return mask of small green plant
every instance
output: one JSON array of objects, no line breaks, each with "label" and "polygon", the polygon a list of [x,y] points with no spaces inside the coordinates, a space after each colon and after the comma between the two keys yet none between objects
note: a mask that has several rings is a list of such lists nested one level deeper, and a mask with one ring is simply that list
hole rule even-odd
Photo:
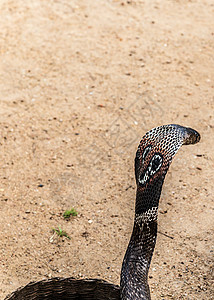
[{"label": "small green plant", "polygon": [[54,229],[53,227],[53,231],[55,232],[61,237],[65,236],[66,238],[71,239],[67,233],[63,230],[59,227],[61,226],[58,226],[58,229]]},{"label": "small green plant", "polygon": [[73,208],[69,209],[71,210],[66,210],[63,214],[64,219],[69,219],[71,215],[72,216],[77,216],[78,214],[78,212]]}]

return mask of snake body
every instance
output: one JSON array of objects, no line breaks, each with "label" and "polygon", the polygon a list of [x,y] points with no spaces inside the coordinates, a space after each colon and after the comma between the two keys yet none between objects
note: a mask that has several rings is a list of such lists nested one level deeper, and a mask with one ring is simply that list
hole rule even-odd
[{"label": "snake body", "polygon": [[33,300],[48,299],[87,299],[132,300],[136,299],[151,300],[148,282],[148,273],[156,241],[157,233],[157,228],[158,206],[164,179],[170,164],[174,156],[182,145],[195,144],[200,140],[200,136],[198,132],[192,129],[178,125],[171,124],[154,128],[145,134],[141,141],[137,150],[135,161],[135,173],[137,188],[136,194],[135,217],[133,229],[130,241],[122,264],[120,288],[119,287],[100,280],[76,280],[69,278],[65,279],[55,278],[30,284],[16,291],[4,300],[35,299]]}]

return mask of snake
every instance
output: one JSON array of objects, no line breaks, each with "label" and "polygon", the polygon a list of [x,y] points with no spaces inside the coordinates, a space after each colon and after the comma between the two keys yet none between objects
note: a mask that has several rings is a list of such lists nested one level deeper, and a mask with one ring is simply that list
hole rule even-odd
[{"label": "snake", "polygon": [[121,273],[120,286],[115,285],[99,279],[81,279],[79,280],[71,278],[54,278],[37,282],[32,282],[14,292],[6,297],[5,300],[16,300],[27,299],[36,300],[47,299],[51,300],[74,299],[120,300],[151,300],[150,291],[148,281],[148,274],[156,242],[157,234],[158,209],[163,183],[168,170],[174,156],[182,145],[188,145],[197,143],[200,139],[200,134],[194,129],[175,124],[169,124],[156,127],[147,132],[141,140],[136,153],[135,162],[136,196],[134,225],[129,243],[122,264]]}]

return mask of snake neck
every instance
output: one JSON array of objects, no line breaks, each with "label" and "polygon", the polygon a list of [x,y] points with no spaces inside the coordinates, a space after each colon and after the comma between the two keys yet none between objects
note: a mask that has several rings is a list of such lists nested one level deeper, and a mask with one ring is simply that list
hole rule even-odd
[{"label": "snake neck", "polygon": [[148,278],[148,273],[153,253],[155,246],[157,234],[157,226],[158,208],[161,191],[164,178],[163,177],[158,179],[152,184],[148,185],[146,189],[143,190],[138,186],[136,197],[135,216],[133,229],[130,241],[123,261],[121,273],[121,299],[144,299],[146,300],[151,299],[147,280]]},{"label": "snake neck", "polygon": [[150,294],[149,287],[147,281],[149,268],[156,241],[157,231],[157,222],[151,222],[148,224],[144,224],[142,230],[136,223],[134,226],[133,233],[126,252],[123,263],[122,267],[121,284],[121,299],[128,299],[130,300],[139,299],[150,300]]}]

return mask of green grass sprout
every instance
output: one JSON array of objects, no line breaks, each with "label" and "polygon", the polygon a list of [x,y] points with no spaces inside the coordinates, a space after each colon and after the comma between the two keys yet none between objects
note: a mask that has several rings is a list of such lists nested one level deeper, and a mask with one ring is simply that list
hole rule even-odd
[{"label": "green grass sprout", "polygon": [[73,208],[69,209],[71,210],[66,210],[63,214],[64,219],[69,219],[71,215],[72,216],[77,216],[78,214],[78,212]]},{"label": "green grass sprout", "polygon": [[65,236],[66,238],[71,239],[69,235],[63,230],[59,227],[61,226],[58,226],[58,229],[54,229],[53,227],[53,231],[55,232],[61,237]]}]

